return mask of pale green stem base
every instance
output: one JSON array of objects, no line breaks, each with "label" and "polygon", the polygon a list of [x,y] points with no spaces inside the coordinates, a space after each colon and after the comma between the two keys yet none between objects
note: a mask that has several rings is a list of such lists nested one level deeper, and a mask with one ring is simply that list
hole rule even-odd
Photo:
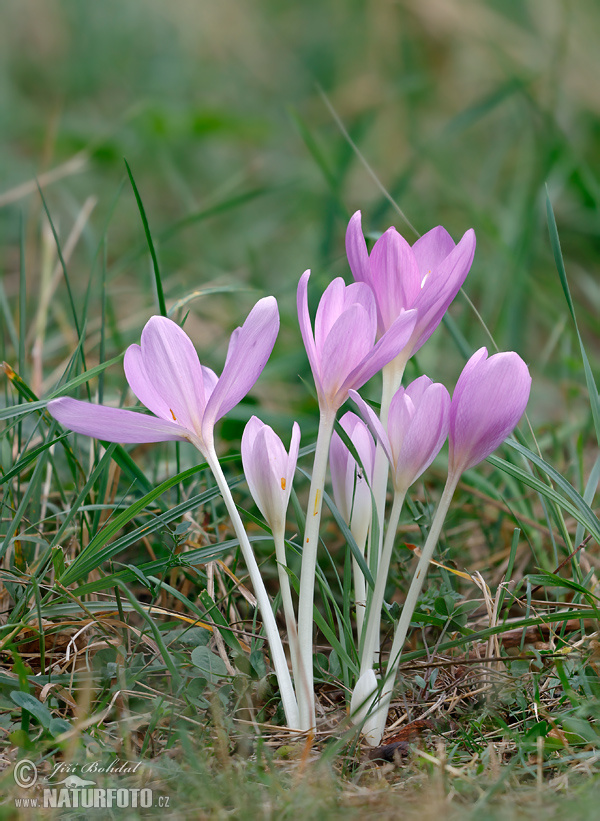
[{"label": "pale green stem base", "polygon": [[300,727],[298,707],[283,646],[269,598],[255,557],[241,518],[213,447],[202,451],[212,471],[226,506],[238,539],[258,604],[280,690],[281,699],[289,729],[296,729]]},{"label": "pale green stem base", "polygon": [[300,728],[305,731],[313,730],[316,724],[314,698],[313,665],[313,619],[314,593],[317,553],[324,487],[329,453],[329,447],[335,420],[335,411],[327,409],[321,411],[306,517],[306,527],[304,536],[300,582],[298,612],[298,636],[301,685],[298,689]]},{"label": "pale green stem base", "polygon": [[388,712],[403,647],[424,581],[448,511],[452,498],[460,477],[458,473],[449,475],[441,498],[432,523],[430,531],[413,577],[395,634],[390,654],[390,658],[385,677],[385,681],[379,703],[376,708],[378,719],[377,727],[379,739],[383,736]]},{"label": "pale green stem base", "polygon": [[386,533],[385,539],[375,582],[375,586],[368,606],[367,625],[361,652],[361,660],[360,675],[364,674],[368,669],[372,669],[375,662],[375,655],[379,648],[379,639],[381,628],[381,613],[393,547],[399,519],[405,497],[405,492],[396,492],[394,498]]}]

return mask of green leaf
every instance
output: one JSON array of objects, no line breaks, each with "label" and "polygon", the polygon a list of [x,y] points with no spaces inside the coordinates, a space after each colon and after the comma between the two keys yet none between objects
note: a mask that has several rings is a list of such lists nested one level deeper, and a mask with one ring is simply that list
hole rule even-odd
[{"label": "green leaf", "polygon": [[15,704],[32,715],[46,729],[48,729],[52,720],[52,716],[48,708],[32,695],[28,693],[19,690],[10,692],[10,697]]},{"label": "green leaf", "polygon": [[230,675],[224,663],[221,658],[205,646],[199,646],[192,651],[191,658],[192,663],[197,667],[208,680],[214,683],[221,678],[226,677]]}]

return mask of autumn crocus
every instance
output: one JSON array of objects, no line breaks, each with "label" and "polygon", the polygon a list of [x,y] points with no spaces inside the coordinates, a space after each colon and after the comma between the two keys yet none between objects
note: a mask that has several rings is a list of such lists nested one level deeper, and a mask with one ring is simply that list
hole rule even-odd
[{"label": "autumn crocus", "polygon": [[298,456],[300,437],[300,429],[297,422],[293,423],[289,454],[286,451],[282,441],[272,428],[253,415],[246,425],[241,442],[241,454],[245,477],[252,496],[272,531],[277,559],[279,580],[287,632],[290,644],[293,670],[297,689],[301,684],[301,676],[298,669],[297,650],[297,629],[291,593],[289,577],[286,571],[287,563],[285,544],[285,519]]},{"label": "autumn crocus", "polygon": [[364,283],[354,283],[347,286],[340,277],[332,281],[322,296],[316,313],[314,334],[309,316],[307,291],[310,271],[306,271],[300,279],[297,295],[299,325],[316,386],[320,411],[320,418],[308,505],[299,594],[298,621],[301,663],[311,696],[309,704],[300,703],[300,717],[302,729],[311,730],[315,725],[314,701],[312,695],[312,623],[317,546],[328,451],[337,409],[346,401],[349,390],[361,387],[388,362],[399,354],[410,338],[416,319],[415,311],[402,311],[376,344],[377,312],[374,295],[369,286]]},{"label": "autumn crocus", "polygon": [[125,443],[144,443],[177,440],[190,440],[205,456],[214,446],[214,424],[237,404],[255,384],[271,353],[279,328],[278,308],[274,297],[265,297],[255,305],[242,327],[236,329],[231,336],[224,368],[220,378],[210,369],[200,364],[195,348],[186,333],[174,322],[166,317],[154,316],[146,324],[142,332],[141,345],[132,345],[127,349],[124,360],[125,373],[132,391],[153,416],[132,411],[90,404],[66,397],[51,401],[47,408],[59,422],[73,431],[104,440]]},{"label": "autumn crocus", "polygon": [[[340,424],[352,443],[361,462],[361,468],[338,433],[334,432],[331,440],[329,461],[334,501],[341,515],[348,525],[359,550],[364,555],[366,542],[372,518],[372,499],[370,487],[372,480],[375,452],[375,442],[365,423],[353,412],[349,411],[340,418]],[[357,631],[360,640],[366,605],[366,586],[364,576],[355,557],[353,557],[353,569],[356,609]]]},{"label": "autumn crocus", "polygon": [[378,718],[378,731],[370,736],[371,743],[378,743],[382,735],[402,649],[436,544],[454,492],[463,472],[487,458],[514,430],[525,410],[530,395],[531,379],[527,366],[515,352],[499,353],[489,357],[485,348],[480,348],[467,362],[456,384],[449,411],[449,442],[450,450],[448,478],[410,586],[393,641],[385,684],[376,713]]},{"label": "autumn crocus", "polygon": [[426,376],[422,376],[415,380],[405,389],[401,387],[392,398],[388,414],[386,431],[375,413],[356,392],[351,391],[350,395],[380,443],[391,464],[394,495],[381,555],[379,561],[374,588],[367,611],[367,625],[361,651],[361,675],[372,667],[378,647],[382,606],[396,532],[405,496],[408,489],[422,474],[437,456],[448,434],[450,397],[445,387]]},{"label": "autumn crocus", "polygon": [[357,211],[349,221],[346,236],[346,249],[350,267],[356,281],[368,284],[374,292],[377,306],[378,332],[381,336],[391,327],[402,310],[417,309],[417,320],[409,343],[403,352],[410,357],[424,344],[434,331],[465,280],[472,263],[475,247],[475,233],[469,228],[457,245],[442,226],[435,227],[421,237],[411,246],[392,226],[376,241],[369,255],[361,226],[361,212]]},{"label": "autumn crocus", "polygon": [[131,345],[125,354],[124,369],[131,389],[153,416],[129,410],[94,405],[69,398],[55,399],[48,404],[48,409],[57,420],[75,432],[112,442],[137,443],[183,440],[193,443],[206,459],[214,475],[233,523],[256,595],[280,688],[281,697],[289,726],[298,727],[298,709],[283,648],[269,598],[244,527],[218,460],[214,443],[214,424],[237,404],[253,386],[264,367],[272,350],[279,329],[279,315],[275,297],[265,297],[256,304],[241,327],[233,331],[221,377],[201,365],[191,340],[179,326],[168,318],[156,316],[149,320],[142,332],[141,346]]}]

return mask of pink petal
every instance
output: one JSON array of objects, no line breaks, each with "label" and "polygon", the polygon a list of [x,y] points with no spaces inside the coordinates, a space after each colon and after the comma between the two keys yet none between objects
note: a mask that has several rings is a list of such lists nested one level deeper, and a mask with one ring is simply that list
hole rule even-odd
[{"label": "pink petal", "polygon": [[[356,463],[347,447],[337,432],[333,432],[330,445],[329,463],[334,501],[342,517],[346,523],[350,522],[355,481]],[[340,425],[351,438],[354,431],[354,420],[358,418],[355,414],[348,412],[340,418]]]},{"label": "pink petal", "polygon": [[340,276],[330,282],[320,299],[315,318],[315,327],[314,338],[317,355],[322,365],[322,353],[325,341],[335,323],[346,308],[346,285],[344,281]]},{"label": "pink petal", "polygon": [[302,337],[311,368],[318,395],[322,394],[319,364],[308,307],[307,287],[310,275],[310,271],[306,270],[300,279],[297,291],[297,308],[299,324]]},{"label": "pink petal", "polygon": [[487,359],[485,349],[480,349],[468,362],[458,381],[450,409],[450,471],[462,472],[484,460],[512,433],[524,412],[530,394],[531,378],[527,367],[521,358],[514,352],[496,354]]},{"label": "pink petal", "polygon": [[422,284],[424,279],[432,273],[438,266],[452,251],[456,246],[450,235],[442,226],[437,226],[429,231],[421,237],[413,244],[412,249],[418,265]]},{"label": "pink petal", "polygon": [[338,391],[341,398],[340,405],[344,402],[349,388],[357,389],[361,387],[376,373],[401,352],[408,342],[413,331],[417,317],[416,310],[405,311],[397,318],[375,346],[363,360],[348,376]]},{"label": "pink petal", "polygon": [[127,410],[92,404],[63,396],[48,403],[48,410],[62,425],[78,433],[110,442],[127,443],[148,443],[172,440],[187,440],[187,431],[179,424],[148,415]]},{"label": "pink petal", "polygon": [[377,415],[372,409],[360,396],[355,390],[349,390],[349,396],[357,406],[363,418],[375,437],[381,444],[390,464],[394,464],[392,450],[389,439]]},{"label": "pink petal", "polygon": [[286,452],[282,442],[270,427],[261,422],[257,417],[252,417],[247,424],[242,437],[241,450],[245,475],[251,494],[266,520],[272,528],[283,527],[298,453],[300,433],[299,426],[294,423],[290,448],[290,457]]},{"label": "pink petal", "polygon": [[411,308],[421,289],[419,269],[412,248],[400,234],[392,226],[376,242],[370,256],[371,270],[371,286],[375,294],[379,319],[379,333],[384,334],[402,310]]},{"label": "pink petal", "polygon": [[[375,323],[370,324],[367,312],[361,304],[352,304],[336,321],[325,340],[320,356],[320,373],[324,398],[334,407],[339,407],[347,397],[347,388],[338,396],[340,386],[345,383],[348,377],[371,352],[375,337]],[[360,387],[353,380],[347,387]]]},{"label": "pink petal", "polygon": [[297,463],[301,434],[300,428],[297,422],[293,422],[288,459],[288,466],[286,476],[286,493],[287,491],[286,507],[291,491]]},{"label": "pink petal", "polygon": [[346,233],[346,251],[350,268],[356,281],[370,284],[370,269],[369,256],[361,225],[361,212],[357,211],[352,217],[349,222]]},{"label": "pink petal", "polygon": [[432,380],[428,376],[422,375],[409,384],[406,389],[406,393],[411,399],[415,405],[419,404],[424,394],[430,386],[434,384]]},{"label": "pink petal", "polygon": [[390,443],[393,456],[393,467],[396,469],[400,461],[404,440],[416,412],[415,404],[402,386],[401,386],[392,398],[388,412],[387,427],[387,433]]},{"label": "pink petal", "polygon": [[411,341],[412,353],[416,353],[429,338],[440,323],[446,311],[460,289],[470,269],[473,260],[475,249],[475,234],[471,228],[464,235],[458,244],[427,278],[419,295],[413,305],[418,311],[418,318],[416,328]]},{"label": "pink petal", "polygon": [[[404,433],[396,469],[395,486],[399,489],[406,489],[416,481],[431,464],[441,449],[448,435],[450,401],[450,397],[445,387],[437,382],[429,386],[422,396]],[[388,434],[394,447],[394,437],[391,426],[393,414],[391,405],[388,420]],[[405,399],[411,402],[407,389]]]},{"label": "pink petal", "polygon": [[204,438],[211,435],[215,422],[237,405],[253,386],[262,372],[271,353],[279,330],[279,316],[277,303],[274,297],[270,296],[258,301],[251,311],[243,325],[235,335],[234,348],[228,357],[222,373],[207,402],[202,428]]},{"label": "pink petal", "polygon": [[146,371],[140,345],[130,345],[127,350],[124,359],[124,369],[127,380],[133,392],[142,404],[160,418],[172,421],[171,409],[168,404],[156,390]]},{"label": "pink petal", "polygon": [[150,392],[158,396],[167,407],[172,418],[190,430],[199,433],[205,404],[202,369],[195,348],[186,333],[173,320],[160,316],[154,316],[146,324],[141,335],[141,356],[149,384],[145,392],[140,385],[142,373],[134,371],[137,390],[148,399]]}]

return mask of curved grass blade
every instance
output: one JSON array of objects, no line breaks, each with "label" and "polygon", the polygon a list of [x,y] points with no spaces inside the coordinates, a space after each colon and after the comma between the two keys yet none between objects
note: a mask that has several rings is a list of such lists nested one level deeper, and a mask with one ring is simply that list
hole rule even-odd
[{"label": "curved grass blade", "polygon": [[524,470],[496,456],[489,456],[487,461],[535,490],[544,497],[556,503],[571,515],[586,528],[600,544],[600,520],[581,496],[565,478],[535,453],[513,440],[507,440],[505,443],[520,453],[526,459],[532,462],[546,474],[563,492],[573,503],[572,504],[553,488],[545,484]]},{"label": "curved grass blade", "polygon": [[156,287],[159,310],[162,316],[167,316],[167,312],[158,261],[144,207],[129,165],[125,158],[124,161],[141,217],[142,222],[152,260]]},{"label": "curved grass blade", "polygon": [[597,440],[600,447],[600,399],[592,371],[583,343],[576,318],[574,306],[570,292],[554,213],[548,190],[546,190],[546,209],[551,245],[556,265],[565,297],[575,328],[580,348],[587,387],[590,399],[590,404]]}]

